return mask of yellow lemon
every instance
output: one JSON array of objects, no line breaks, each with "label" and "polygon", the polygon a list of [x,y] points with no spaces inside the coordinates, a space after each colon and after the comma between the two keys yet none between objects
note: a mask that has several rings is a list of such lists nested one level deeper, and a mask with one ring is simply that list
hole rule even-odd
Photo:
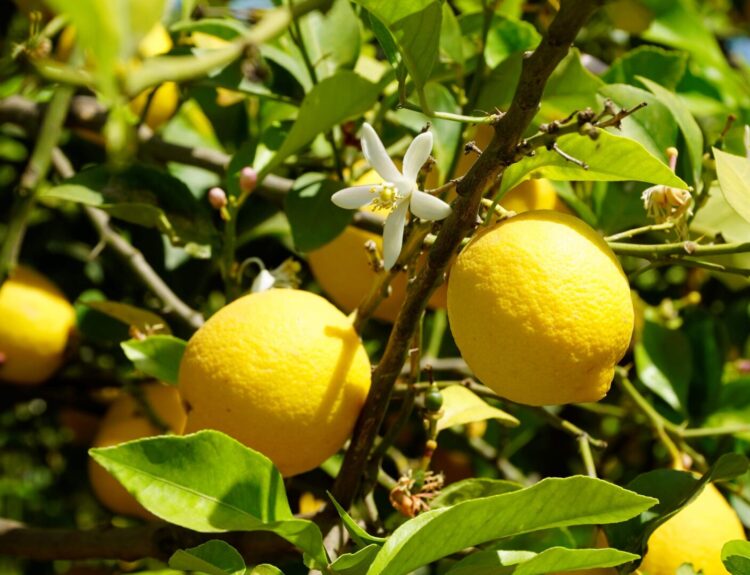
[{"label": "yellow lemon", "polygon": [[179,381],[181,390],[188,404],[187,432],[209,428],[221,431],[269,457],[286,477],[315,468],[341,448],[351,432],[368,392],[370,383],[370,362],[358,336],[347,317],[326,300],[316,294],[299,290],[272,289],[265,292],[251,294],[234,301],[217,312],[190,339],[180,367]]},{"label": "yellow lemon", "polygon": [[[130,102],[130,108],[139,118],[143,113],[144,109],[148,103],[148,109],[145,116],[144,121],[152,130],[156,130],[172,118],[177,109],[179,102],[179,86],[174,82],[165,82],[155,88],[143,91]],[[173,46],[171,38],[163,25],[157,24],[141,41],[138,47],[138,53],[143,58],[149,58],[168,52]]]},{"label": "yellow lemon", "polygon": [[650,575],[673,575],[682,563],[691,563],[695,572],[701,571],[705,575],[728,575],[721,560],[721,551],[724,543],[731,540],[746,539],[744,529],[736,513],[719,491],[713,484],[708,484],[697,498],[656,530],[649,538],[647,552],[639,570]]},{"label": "yellow lemon", "polygon": [[[308,263],[317,282],[334,303],[347,312],[353,311],[370,291],[376,276],[364,247],[365,243],[370,240],[374,241],[378,249],[382,254],[382,236],[349,225],[344,231],[332,241],[308,254]],[[407,273],[399,273],[392,282],[390,295],[382,301],[372,315],[377,319],[387,322],[394,322],[406,295],[407,281]],[[447,289],[444,283],[435,291],[428,304],[431,309],[444,308],[446,304]],[[354,185],[378,184],[383,181],[374,170],[370,170],[357,180]],[[424,255],[418,260],[418,266],[423,261]]]},{"label": "yellow lemon", "polygon": [[[126,394],[121,396],[111,405],[102,421],[101,425],[93,443],[93,447],[106,447],[141,438],[157,435],[163,433],[142,410],[138,402],[131,396]],[[89,459],[88,469],[90,482],[97,499],[106,507],[115,513],[147,519],[153,519],[152,515],[136,501],[134,497],[113,477],[93,459]],[[143,386],[142,391],[146,400],[156,416],[174,433],[181,434],[185,426],[186,416],[180,395],[176,387],[154,383]]]},{"label": "yellow lemon", "polygon": [[39,384],[50,378],[63,362],[65,349],[76,322],[74,309],[59,289],[42,275],[26,267],[17,266],[0,288],[0,380],[20,384]]},{"label": "yellow lemon", "polygon": [[532,405],[546,405],[596,401],[606,394],[611,384],[615,366],[627,349],[633,329],[634,315],[628,282],[615,256],[601,237],[580,219],[554,211],[532,211],[511,218],[477,234],[458,257],[451,271],[448,288],[448,314],[452,333],[464,359],[479,379],[500,395],[516,402]]},{"label": "yellow lemon", "polygon": [[514,211],[520,213],[536,210],[553,210],[565,213],[570,213],[569,208],[560,200],[552,183],[546,179],[531,179],[523,182],[507,192],[499,202],[505,209]]}]

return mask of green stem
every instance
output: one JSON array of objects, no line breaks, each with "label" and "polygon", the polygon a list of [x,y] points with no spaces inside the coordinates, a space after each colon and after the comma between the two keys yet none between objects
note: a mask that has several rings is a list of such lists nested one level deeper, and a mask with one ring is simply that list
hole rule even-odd
[{"label": "green stem", "polygon": [[64,85],[55,89],[36,140],[36,143],[27,167],[21,177],[18,194],[0,253],[0,283],[2,283],[17,262],[30,213],[31,213],[39,186],[49,170],[53,150],[60,139],[71,99],[74,91],[72,87]]},{"label": "green stem", "polygon": [[750,433],[750,424],[738,424],[732,426],[713,428],[680,429],[677,433],[684,438],[692,438],[726,435],[732,435],[740,433]]},{"label": "green stem", "polygon": [[446,112],[432,111],[426,111],[421,107],[404,100],[399,107],[418,112],[433,118],[472,124],[492,124],[497,122],[497,115],[477,116],[471,116]]},{"label": "green stem", "polygon": [[609,243],[610,248],[617,254],[638,257],[645,259],[658,260],[668,255],[689,256],[707,256],[746,253],[750,252],[750,242],[703,245],[688,241],[688,242],[649,245],[643,244],[633,244],[613,242]]},{"label": "green stem", "polygon": [[591,449],[591,444],[587,435],[580,435],[577,439],[577,441],[582,460],[587,473],[591,477],[597,478],[596,468]]},{"label": "green stem", "polygon": [[222,245],[222,257],[221,270],[225,288],[225,292],[227,303],[232,301],[239,296],[240,286],[235,258],[238,208],[235,198],[231,197],[227,210],[229,215],[228,219],[224,222],[224,229]]},{"label": "green stem", "polygon": [[447,314],[445,309],[437,309],[432,316],[433,321],[430,336],[426,350],[425,356],[429,358],[434,358],[439,357],[440,350],[442,342],[447,326]]},{"label": "green stem", "polygon": [[664,222],[666,223],[648,225],[624,231],[604,238],[608,242],[616,242],[623,239],[628,239],[638,235],[655,231],[662,231],[674,228],[674,222]]}]

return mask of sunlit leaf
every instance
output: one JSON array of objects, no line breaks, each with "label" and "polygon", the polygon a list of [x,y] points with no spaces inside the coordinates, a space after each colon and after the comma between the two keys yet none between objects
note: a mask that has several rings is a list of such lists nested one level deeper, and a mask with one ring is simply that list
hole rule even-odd
[{"label": "sunlit leaf", "polygon": [[242,556],[232,545],[220,540],[211,540],[196,547],[176,551],[169,560],[170,567],[187,571],[196,571],[210,575],[244,575],[246,566]]},{"label": "sunlit leaf", "polygon": [[462,385],[453,385],[442,389],[443,402],[442,415],[437,422],[437,430],[441,431],[457,425],[461,425],[478,421],[493,419],[505,425],[515,426],[520,423],[515,417],[489,404],[470,390]]},{"label": "sunlit leaf", "polygon": [[187,345],[185,341],[170,335],[154,335],[141,339],[133,339],[120,343],[125,354],[133,363],[136,368],[143,373],[154,377],[166,383],[177,385],[180,363]]}]

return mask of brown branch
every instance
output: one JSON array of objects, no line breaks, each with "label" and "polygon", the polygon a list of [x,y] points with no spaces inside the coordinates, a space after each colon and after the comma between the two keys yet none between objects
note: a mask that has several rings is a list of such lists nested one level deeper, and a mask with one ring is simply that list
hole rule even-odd
[{"label": "brown branch", "polygon": [[443,225],[430,252],[426,264],[408,290],[406,299],[401,309],[386,346],[383,357],[374,372],[370,393],[356,425],[351,443],[333,489],[334,497],[345,507],[350,506],[358,492],[371,450],[385,415],[393,387],[404,363],[409,343],[430,295],[441,279],[451,258],[465,236],[474,226],[483,193],[500,178],[505,167],[516,161],[516,148],[537,112],[547,80],[560,61],[565,57],[579,30],[599,4],[594,0],[563,0],[560,11],[551,25],[547,35],[536,50],[524,60],[520,81],[509,110],[495,125],[495,134],[489,146],[457,186],[458,199],[454,204],[452,213]]},{"label": "brown branch", "polygon": [[132,561],[149,557],[166,560],[177,550],[195,546],[211,539],[222,539],[228,541],[240,551],[248,563],[254,564],[297,554],[291,545],[274,534],[265,532],[241,533],[200,533],[176,526],[163,523],[151,523],[135,527],[86,530],[30,528],[16,522],[0,519],[0,556],[26,558],[41,561],[64,560],[105,559]]}]

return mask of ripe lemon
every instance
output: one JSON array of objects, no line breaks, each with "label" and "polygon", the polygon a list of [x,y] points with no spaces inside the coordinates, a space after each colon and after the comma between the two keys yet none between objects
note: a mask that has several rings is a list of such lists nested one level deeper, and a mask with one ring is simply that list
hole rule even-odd
[{"label": "ripe lemon", "polygon": [[736,513],[713,484],[708,484],[697,498],[656,530],[649,539],[647,552],[639,569],[649,575],[673,575],[682,563],[691,563],[695,572],[702,571],[704,575],[728,575],[721,560],[721,551],[724,543],[731,540],[746,539],[744,529]]},{"label": "ripe lemon", "polygon": [[532,405],[546,405],[596,401],[606,394],[610,386],[615,366],[625,353],[633,330],[634,315],[628,282],[615,256],[600,236],[582,221],[572,216],[552,211],[532,211],[511,218],[479,233],[459,255],[451,271],[448,288],[448,314],[452,333],[464,359],[479,379],[500,395],[516,402]]},{"label": "ripe lemon", "polygon": [[[93,443],[93,447],[106,447],[137,439],[161,434],[163,431],[153,424],[133,397],[127,394],[121,396],[111,405],[102,421],[101,425]],[[90,482],[97,499],[106,507],[115,513],[147,519],[153,519],[152,515],[140,505],[126,489],[93,459],[89,459],[88,469]],[[158,383],[143,385],[144,398],[161,421],[174,433],[181,434],[185,426],[186,416],[180,395],[176,388]]]},{"label": "ripe lemon", "polygon": [[286,477],[315,468],[340,449],[350,434],[369,390],[370,380],[370,362],[358,336],[347,317],[321,296],[301,290],[272,289],[265,292],[251,294],[234,301],[215,314],[190,339],[180,367],[179,384],[188,405],[187,433],[208,428],[221,431],[269,457]]},{"label": "ripe lemon", "polygon": [[65,349],[76,322],[74,309],[59,289],[42,275],[26,267],[17,266],[0,288],[0,375],[0,380],[20,384],[39,384],[50,378],[63,362]]},{"label": "ripe lemon", "polygon": [[[139,118],[148,103],[148,108],[144,121],[152,130],[156,130],[171,119],[178,107],[180,94],[178,85],[173,82],[166,82],[156,87],[153,95],[154,88],[140,92],[130,103],[130,108]],[[138,47],[138,53],[143,58],[149,58],[168,52],[173,46],[171,38],[163,25],[157,24],[141,41]]]}]

